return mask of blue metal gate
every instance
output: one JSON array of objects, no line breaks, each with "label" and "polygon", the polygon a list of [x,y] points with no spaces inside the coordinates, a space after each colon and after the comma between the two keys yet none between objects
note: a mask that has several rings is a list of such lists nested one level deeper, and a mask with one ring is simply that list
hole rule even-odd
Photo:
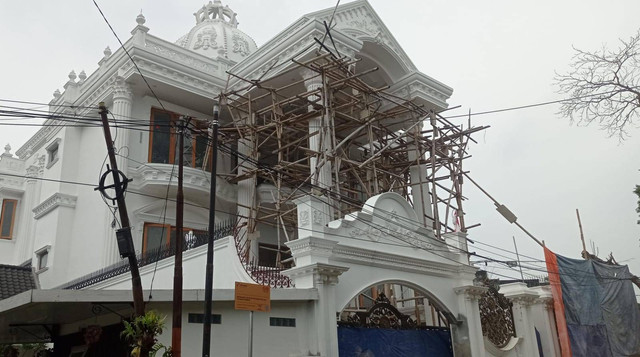
[{"label": "blue metal gate", "polygon": [[453,357],[453,353],[450,330],[442,327],[406,330],[344,326],[338,326],[338,335],[339,357],[346,357]]}]

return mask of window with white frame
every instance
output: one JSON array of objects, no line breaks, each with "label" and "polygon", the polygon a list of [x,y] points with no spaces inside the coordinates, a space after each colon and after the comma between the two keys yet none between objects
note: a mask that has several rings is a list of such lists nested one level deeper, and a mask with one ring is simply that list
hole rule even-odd
[{"label": "window with white frame", "polygon": [[2,208],[0,214],[0,239],[7,239],[9,240],[13,238],[14,225],[15,225],[16,210],[18,201],[14,199],[2,199]]},{"label": "window with white frame", "polygon": [[36,271],[39,272],[48,269],[49,258],[49,254],[51,246],[47,245],[35,251],[36,259]]},{"label": "window with white frame", "polygon": [[51,167],[58,161],[59,157],[59,148],[61,140],[60,138],[56,138],[53,142],[46,147],[47,155],[47,166],[46,164],[47,169]]}]

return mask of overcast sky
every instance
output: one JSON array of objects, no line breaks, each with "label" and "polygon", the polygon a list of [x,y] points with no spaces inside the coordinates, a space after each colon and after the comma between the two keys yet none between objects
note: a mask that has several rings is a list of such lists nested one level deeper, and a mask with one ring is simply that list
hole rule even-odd
[{"label": "overcast sky", "polygon": [[[505,108],[562,99],[553,86],[554,71],[566,71],[575,47],[587,50],[597,49],[606,44],[617,47],[619,38],[628,38],[637,31],[640,0],[601,1],[597,0],[532,1],[422,0],[369,1],[420,71],[455,88],[449,105],[462,107],[446,113],[451,115]],[[621,144],[596,127],[578,127],[557,115],[557,104],[535,108],[472,117],[473,124],[492,126],[477,136],[465,168],[496,199],[510,208],[519,217],[518,222],[557,253],[578,259],[581,247],[575,209],[580,209],[587,245],[592,241],[598,247],[601,258],[613,252],[617,260],[629,264],[633,273],[640,276],[640,227],[636,223],[634,185],[640,182],[640,130],[630,129],[631,138]],[[115,52],[119,45],[90,0],[37,1],[0,1],[0,98],[48,103],[55,89],[62,90],[70,70],[93,72],[107,45]],[[129,38],[141,9],[151,34],[174,42],[195,24],[193,13],[204,4],[204,0],[173,1],[161,0],[97,1],[123,41]],[[225,2],[238,14],[239,28],[254,38],[259,46],[305,13],[335,6],[334,0],[308,0],[264,1],[229,0]],[[470,230],[470,238],[513,251],[512,235],[516,238],[521,253],[541,260],[543,251],[515,226],[509,224],[496,212],[492,202],[467,182],[463,192],[470,199],[465,206],[467,225],[482,223],[480,227]],[[37,129],[0,126],[0,146],[10,143],[15,152]],[[515,277],[519,274],[490,263],[486,270]],[[500,259],[507,259],[480,249],[496,250],[478,244],[473,250]]]}]

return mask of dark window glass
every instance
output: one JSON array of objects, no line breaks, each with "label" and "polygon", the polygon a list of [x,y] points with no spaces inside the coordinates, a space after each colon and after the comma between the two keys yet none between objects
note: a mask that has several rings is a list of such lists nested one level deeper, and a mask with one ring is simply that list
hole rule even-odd
[{"label": "dark window glass", "polygon": [[152,163],[170,163],[171,145],[171,118],[170,114],[163,112],[154,112],[154,115],[152,125],[152,131],[151,160]]},{"label": "dark window glass", "polygon": [[[208,141],[207,137],[203,136],[197,136],[195,140],[196,144],[195,157],[195,167],[203,167],[204,162],[207,151]],[[205,170],[211,171],[211,158],[209,154],[206,158],[207,161]]]},{"label": "dark window glass", "polygon": [[48,251],[43,251],[45,252],[40,253],[38,257],[38,269],[42,269],[46,267],[47,265],[48,255]]},{"label": "dark window glass", "polygon": [[166,244],[165,238],[167,234],[167,228],[160,225],[146,225],[146,235],[145,239],[146,241],[145,248],[145,252],[151,252],[158,249],[162,247]]},{"label": "dark window glass", "polygon": [[[175,127],[180,117],[178,114],[153,110],[152,113],[151,125],[149,162],[153,163],[176,164],[180,161],[178,159],[179,150],[177,146],[179,139],[177,130]],[[212,150],[208,148],[207,124],[200,120],[192,120],[189,126],[190,129],[186,129],[184,140],[184,167],[202,168],[206,164],[205,170],[210,171]],[[208,150],[209,154],[205,161],[205,155]]]},{"label": "dark window glass", "polygon": [[[188,322],[191,323],[203,323],[204,321],[204,314],[189,313],[188,316]],[[211,317],[211,324],[221,324],[221,315],[219,314],[212,314]]]},{"label": "dark window glass", "polygon": [[289,318],[271,317],[270,320],[270,326],[285,327],[294,327],[296,326],[296,322],[295,318]]},{"label": "dark window glass", "polygon": [[7,199],[3,200],[2,211],[0,215],[0,238],[7,239],[11,239],[12,235],[13,225],[15,217],[15,211],[17,200],[12,200]]}]

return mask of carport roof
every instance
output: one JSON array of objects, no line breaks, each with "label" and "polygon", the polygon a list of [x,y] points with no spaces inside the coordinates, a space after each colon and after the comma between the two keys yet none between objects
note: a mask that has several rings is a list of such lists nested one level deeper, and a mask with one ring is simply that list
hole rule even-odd
[{"label": "carport roof", "polygon": [[[68,324],[84,320],[95,316],[94,306],[107,306],[110,310],[125,316],[133,314],[132,301],[132,293],[128,290],[29,290],[0,301],[0,343],[15,343],[40,342],[48,338],[48,331],[52,326]],[[271,301],[305,301],[318,299],[318,293],[316,289],[271,289]],[[205,290],[183,290],[183,302],[195,302],[204,301]],[[214,301],[234,301],[234,289],[214,289],[213,296]],[[173,294],[172,290],[154,290],[152,302],[156,303],[171,302]],[[147,290],[144,296],[149,296]]]}]

